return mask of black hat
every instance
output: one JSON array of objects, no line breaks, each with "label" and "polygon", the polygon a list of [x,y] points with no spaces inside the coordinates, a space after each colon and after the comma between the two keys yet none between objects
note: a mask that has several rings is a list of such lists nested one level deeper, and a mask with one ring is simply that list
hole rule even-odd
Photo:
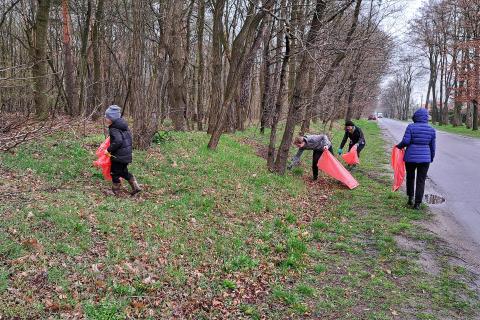
[{"label": "black hat", "polygon": [[355,126],[353,122],[351,120],[347,120],[345,123],[345,126]]}]

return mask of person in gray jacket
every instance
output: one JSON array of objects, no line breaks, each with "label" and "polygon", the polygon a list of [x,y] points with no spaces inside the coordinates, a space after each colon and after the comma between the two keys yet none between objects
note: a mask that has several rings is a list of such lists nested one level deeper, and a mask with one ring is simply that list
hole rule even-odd
[{"label": "person in gray jacket", "polygon": [[312,166],[313,180],[317,180],[318,176],[318,162],[321,156],[325,150],[329,150],[333,155],[333,150],[332,145],[327,135],[323,134],[317,135],[311,135],[299,136],[295,138],[293,144],[298,148],[298,152],[296,154],[292,159],[288,169],[299,164],[302,153],[306,150],[313,150],[313,157]]}]

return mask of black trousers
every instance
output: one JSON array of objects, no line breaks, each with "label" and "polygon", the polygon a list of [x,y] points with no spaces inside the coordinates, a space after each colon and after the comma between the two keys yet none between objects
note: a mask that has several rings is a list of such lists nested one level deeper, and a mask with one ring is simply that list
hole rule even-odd
[{"label": "black trousers", "polygon": [[111,170],[112,182],[115,183],[120,183],[120,178],[122,178],[128,181],[132,178],[132,176],[128,171],[128,163],[122,163],[114,161],[112,161],[111,164]]},{"label": "black trousers", "polygon": [[[323,149],[321,150],[313,150],[312,168],[313,178],[316,179],[318,178],[318,162],[320,158],[323,153]],[[331,145],[330,148],[328,149],[333,155],[333,149]]]},{"label": "black trousers", "polygon": [[415,194],[415,203],[419,204],[422,203],[423,198],[424,194],[425,183],[430,163],[417,163],[405,162],[406,169],[407,187],[407,195],[412,198]]},{"label": "black trousers", "polygon": [[[360,159],[360,154],[363,149],[365,146],[365,144],[359,144],[359,146],[357,148],[357,154]],[[349,151],[352,149],[355,144],[350,144],[348,150]]]}]

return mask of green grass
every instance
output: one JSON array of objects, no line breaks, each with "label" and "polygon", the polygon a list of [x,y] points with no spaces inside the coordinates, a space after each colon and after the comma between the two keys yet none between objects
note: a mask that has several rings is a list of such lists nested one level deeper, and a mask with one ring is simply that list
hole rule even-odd
[{"label": "green grass", "polygon": [[478,130],[474,131],[471,129],[469,129],[464,125],[454,127],[454,126],[450,124],[448,125],[433,125],[433,127],[439,130],[455,134],[467,136],[471,137],[480,138],[480,131]]},{"label": "green grass", "polygon": [[[111,187],[91,165],[95,149],[102,140],[100,134],[71,140],[72,134],[66,133],[21,146],[14,154],[0,154],[0,168],[2,175],[11,177],[0,182],[0,190],[16,190],[15,195],[0,203],[0,315],[10,318],[45,318],[78,313],[89,319],[159,318],[304,319],[334,318],[339,319],[391,319],[394,311],[401,318],[471,318],[478,309],[478,298],[466,285],[466,269],[445,267],[439,275],[429,275],[422,270],[408,252],[399,248],[394,240],[397,235],[433,242],[414,222],[428,218],[428,213],[414,211],[405,207],[403,194],[390,192],[390,175],[381,168],[388,163],[388,155],[381,153],[383,144],[377,124],[361,121],[360,125],[368,138],[356,176],[361,186],[351,191],[325,177],[315,184],[306,184],[301,177],[310,175],[310,155],[307,151],[303,157],[304,165],[281,177],[267,171],[265,160],[257,156],[253,147],[239,142],[247,139],[261,146],[268,142],[268,135],[259,135],[255,128],[233,135],[224,135],[217,151],[207,151],[208,136],[202,132],[160,133],[150,151],[135,152],[131,170],[146,189],[142,196],[114,198],[103,193]],[[332,134],[337,146],[343,133],[337,128]]]}]

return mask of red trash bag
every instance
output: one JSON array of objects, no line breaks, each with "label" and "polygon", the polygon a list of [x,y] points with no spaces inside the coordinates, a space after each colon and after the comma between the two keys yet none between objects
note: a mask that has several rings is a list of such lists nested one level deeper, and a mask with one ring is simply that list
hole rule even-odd
[{"label": "red trash bag", "polygon": [[102,174],[106,181],[107,180],[112,180],[111,174],[111,160],[109,156],[105,154],[105,152],[108,148],[110,145],[110,137],[106,137],[108,138],[100,145],[96,152],[97,160],[93,162],[93,165],[101,169],[102,170]]},{"label": "red trash bag", "polygon": [[341,182],[346,185],[350,189],[356,188],[359,184],[346,168],[345,169],[342,165],[329,151],[324,151],[318,162],[318,168],[331,177]]},{"label": "red trash bag", "polygon": [[355,144],[348,153],[342,155],[342,157],[347,164],[350,165],[355,165],[360,163],[357,151],[357,147]]},{"label": "red trash bag", "polygon": [[398,148],[394,146],[392,151],[391,160],[391,165],[394,172],[394,178],[393,191],[397,191],[399,189],[403,182],[405,175],[405,165],[404,158],[405,150],[401,149],[398,149]]}]

